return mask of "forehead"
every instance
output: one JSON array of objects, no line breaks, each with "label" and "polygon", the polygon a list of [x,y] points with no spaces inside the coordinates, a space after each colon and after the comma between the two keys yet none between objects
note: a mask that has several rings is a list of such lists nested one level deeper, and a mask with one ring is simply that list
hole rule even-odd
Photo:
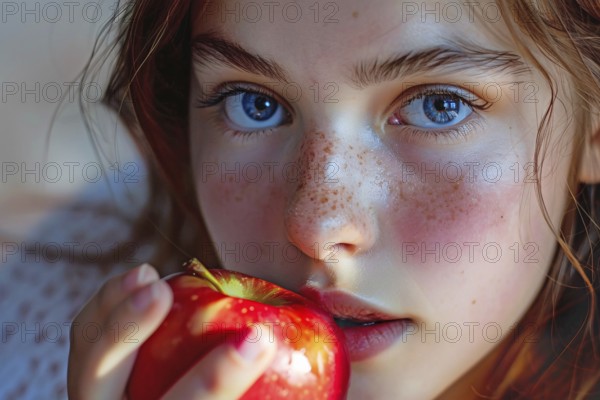
[{"label": "forehead", "polygon": [[211,31],[238,43],[245,49],[255,54],[276,59],[290,70],[319,72],[331,69],[333,62],[338,65],[348,65],[355,62],[360,58],[372,58],[396,52],[405,52],[438,46],[457,41],[471,43],[477,46],[499,50],[514,50],[506,26],[499,14],[499,9],[494,1],[461,2],[447,0],[425,1],[372,0],[368,1],[356,0],[318,1],[313,0],[281,1],[218,0],[205,3],[194,10],[195,18],[193,36]]}]

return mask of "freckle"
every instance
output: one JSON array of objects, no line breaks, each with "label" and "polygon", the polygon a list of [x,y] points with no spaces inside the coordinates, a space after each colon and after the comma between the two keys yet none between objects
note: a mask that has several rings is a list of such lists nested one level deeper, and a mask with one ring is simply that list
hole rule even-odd
[{"label": "freckle", "polygon": [[338,190],[337,189],[333,191],[333,194],[336,195],[338,194]]},{"label": "freckle", "polygon": [[328,202],[328,198],[326,197],[322,197],[320,200],[321,203],[324,203]]},{"label": "freckle", "polygon": [[353,18],[357,18],[359,15],[360,14],[356,11],[354,11],[353,10],[352,15]]},{"label": "freckle", "polygon": [[500,218],[503,219],[503,215],[502,214]]},{"label": "freckle", "polygon": [[334,204],[332,207],[332,210],[336,210],[337,208],[338,207]]},{"label": "freckle", "polygon": [[324,150],[325,153],[330,154],[332,153],[331,147],[329,144]]},{"label": "freckle", "polygon": [[476,299],[473,299],[471,303],[472,304],[476,304]]}]

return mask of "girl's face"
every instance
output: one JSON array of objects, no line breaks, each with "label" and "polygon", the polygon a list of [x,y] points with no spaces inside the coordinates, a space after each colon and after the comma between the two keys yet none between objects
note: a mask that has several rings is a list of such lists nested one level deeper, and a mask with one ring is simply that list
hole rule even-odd
[{"label": "girl's face", "polygon": [[[352,364],[350,398],[431,399],[449,389],[467,392],[491,363],[492,350],[511,340],[515,329],[532,330],[532,326],[515,326],[543,286],[556,244],[537,201],[533,163],[537,129],[551,96],[544,82],[517,51],[494,3],[476,2],[323,1],[265,2],[227,0],[210,2],[194,24],[196,62],[193,67],[191,110],[191,148],[199,203],[212,240],[224,267],[270,280],[295,291],[311,288],[329,298],[327,305],[340,316],[373,319],[403,319],[408,322],[399,332],[391,322],[383,338],[371,327],[349,341]],[[555,109],[544,165],[542,191],[552,223],[559,227],[565,206],[571,147],[568,102],[561,92],[564,103]]]}]

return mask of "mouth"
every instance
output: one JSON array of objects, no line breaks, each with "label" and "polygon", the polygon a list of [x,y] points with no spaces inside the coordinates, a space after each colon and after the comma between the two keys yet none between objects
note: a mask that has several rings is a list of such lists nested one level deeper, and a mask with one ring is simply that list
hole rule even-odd
[{"label": "mouth", "polygon": [[346,328],[361,327],[374,325],[378,323],[380,323],[383,321],[357,321],[352,319],[348,319],[344,318],[334,317],[334,320],[339,327],[342,328]]},{"label": "mouth", "polygon": [[400,315],[383,310],[355,296],[339,290],[320,291],[310,287],[304,287],[299,291],[305,296],[312,300],[333,316],[335,322],[345,335],[346,345],[351,361],[359,361],[373,357],[390,348],[394,345],[403,337],[414,320],[406,315]]},{"label": "mouth", "polygon": [[382,309],[356,296],[340,290],[335,290],[321,291],[312,287],[304,286],[300,291],[300,293],[311,300],[316,303],[327,312],[332,315],[337,324],[341,327],[347,327],[366,326],[389,321],[403,319],[411,319],[404,315],[397,314]]}]

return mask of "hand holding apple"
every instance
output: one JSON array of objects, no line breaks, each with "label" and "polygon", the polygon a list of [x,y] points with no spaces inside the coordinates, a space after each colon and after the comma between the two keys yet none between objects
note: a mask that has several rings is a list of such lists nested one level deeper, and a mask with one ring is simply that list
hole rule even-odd
[{"label": "hand holding apple", "polygon": [[287,398],[292,399],[337,399],[345,397],[349,379],[349,363],[344,343],[344,337],[331,316],[309,300],[295,293],[263,280],[236,272],[224,270],[207,270],[195,259],[188,263],[188,273],[177,274],[168,278],[167,282],[173,290],[174,300],[171,310],[159,328],[140,348],[126,391],[130,400],[145,399],[158,399],[199,360],[212,349],[225,342],[256,341],[260,335],[269,335],[269,340],[277,341],[277,354],[271,365],[242,398],[247,399]]}]

